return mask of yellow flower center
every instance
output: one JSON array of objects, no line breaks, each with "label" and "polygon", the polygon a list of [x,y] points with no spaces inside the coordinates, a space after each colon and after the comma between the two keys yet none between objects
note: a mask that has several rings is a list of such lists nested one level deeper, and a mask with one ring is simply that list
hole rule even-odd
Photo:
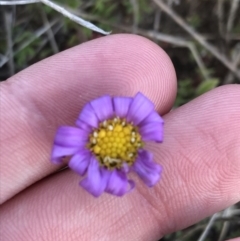
[{"label": "yellow flower center", "polygon": [[116,118],[105,121],[100,124],[98,129],[94,130],[91,134],[89,138],[89,143],[87,146],[95,155],[99,161],[101,165],[106,167],[109,169],[117,168],[121,168],[124,162],[129,165],[133,164],[137,156],[138,149],[143,147],[143,143],[141,139],[141,136],[138,131],[137,127],[130,123],[127,123],[124,119]]}]

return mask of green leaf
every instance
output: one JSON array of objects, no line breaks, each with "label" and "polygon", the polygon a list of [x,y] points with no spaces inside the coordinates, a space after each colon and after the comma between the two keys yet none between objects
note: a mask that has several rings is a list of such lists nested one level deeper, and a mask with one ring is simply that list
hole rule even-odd
[{"label": "green leaf", "polygon": [[196,95],[198,96],[202,94],[215,88],[219,83],[219,79],[215,78],[211,79],[209,79],[203,82],[197,87],[196,91]]},{"label": "green leaf", "polygon": [[182,105],[188,102],[195,97],[195,90],[193,86],[193,81],[190,79],[183,79],[178,82],[178,93],[175,102],[174,106],[177,107]]},{"label": "green leaf", "polygon": [[81,0],[79,3],[79,0],[72,0],[67,2],[70,7],[74,9],[77,9],[81,3]]},{"label": "green leaf", "polygon": [[200,27],[201,23],[201,19],[202,20],[199,15],[194,15],[188,18],[187,19],[187,20],[193,28],[197,28]]}]

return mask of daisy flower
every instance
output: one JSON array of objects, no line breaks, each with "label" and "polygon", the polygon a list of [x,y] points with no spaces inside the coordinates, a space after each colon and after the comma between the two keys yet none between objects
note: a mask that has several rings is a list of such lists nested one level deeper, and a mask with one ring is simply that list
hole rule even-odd
[{"label": "daisy flower", "polygon": [[154,109],[154,104],[145,96],[139,92],[133,98],[129,97],[113,97],[106,95],[91,101],[85,105],[76,122],[77,127],[63,126],[58,129],[55,138],[51,157],[51,161],[56,164],[61,164],[63,157],[72,156],[68,164],[70,168],[81,176],[84,176],[80,182],[80,186],[97,198],[104,192],[119,196],[124,195],[135,187],[134,181],[128,179],[127,174],[131,171],[136,172],[145,184],[150,187],[156,184],[160,177],[162,170],[161,166],[153,161],[153,154],[143,148],[146,141],[162,142],[163,138],[163,120]]}]

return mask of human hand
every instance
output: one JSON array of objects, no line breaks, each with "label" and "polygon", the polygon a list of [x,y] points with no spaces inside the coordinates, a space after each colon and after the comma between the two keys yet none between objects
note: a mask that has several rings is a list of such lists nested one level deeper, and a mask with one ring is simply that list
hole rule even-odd
[{"label": "human hand", "polygon": [[[1,130],[0,136],[1,144],[1,159],[0,196],[2,205],[0,209],[1,236],[4,241],[39,240],[99,240],[155,240],[166,234],[186,227],[239,201],[240,197],[240,134],[240,107],[239,103],[240,89],[239,85],[231,85],[218,88],[169,113],[176,94],[176,81],[175,72],[170,60],[158,46],[143,38],[131,35],[113,35],[82,44],[38,63],[19,73],[1,84],[1,112],[0,116]],[[161,145],[151,144],[147,146],[154,154],[154,160],[162,165],[164,169],[161,180],[152,188],[148,188],[136,177],[136,190],[120,198],[106,194],[98,198],[93,197],[77,185],[79,178],[74,172],[67,170],[56,172],[60,167],[50,163],[50,154],[55,133],[59,125],[73,125],[83,105],[92,99],[104,94],[132,96],[139,90],[154,102],[159,113],[165,117],[164,141]]]}]

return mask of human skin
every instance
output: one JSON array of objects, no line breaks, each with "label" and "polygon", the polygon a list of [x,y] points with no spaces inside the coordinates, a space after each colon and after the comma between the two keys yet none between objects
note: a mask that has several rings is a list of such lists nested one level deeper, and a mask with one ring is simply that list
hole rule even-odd
[{"label": "human skin", "polygon": [[[3,241],[50,240],[66,241],[77,240],[132,240],[157,240],[164,235],[191,225],[206,217],[235,203],[240,200],[240,123],[240,86],[230,85],[217,88],[170,112],[176,93],[176,77],[173,65],[165,52],[149,40],[133,35],[112,35],[85,43],[44,60],[22,71],[1,84],[0,139],[1,146],[0,159],[1,172],[0,181],[0,196],[2,204],[0,210],[0,235]],[[77,185],[81,177],[68,170],[57,172],[61,167],[50,164],[50,154],[55,133],[59,125],[73,125],[81,109],[86,102],[104,94],[132,96],[139,90],[155,103],[156,109],[164,118],[164,142],[160,144],[148,144],[147,148],[153,152],[155,161],[164,167],[162,178],[153,188],[148,188],[134,175],[130,176],[136,181],[136,189],[123,197],[117,197],[105,194],[96,199]]]}]

